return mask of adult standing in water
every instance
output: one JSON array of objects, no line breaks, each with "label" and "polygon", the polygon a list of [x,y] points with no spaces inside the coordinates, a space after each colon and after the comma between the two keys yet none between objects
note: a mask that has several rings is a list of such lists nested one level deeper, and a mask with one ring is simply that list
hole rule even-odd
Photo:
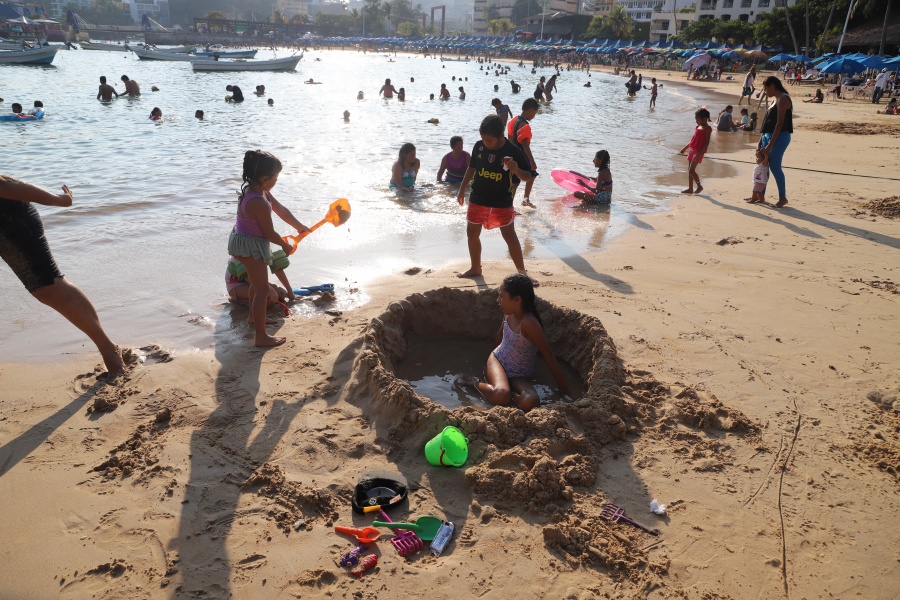
[{"label": "adult standing in water", "polygon": [[122,95],[124,96],[137,97],[141,96],[140,88],[138,82],[132,80],[126,75],[122,75],[121,80],[125,86],[125,91]]},{"label": "adult standing in water", "polygon": [[774,99],[774,103],[767,111],[761,129],[761,138],[759,144],[759,148],[762,154],[768,157],[769,169],[777,184],[779,195],[779,199],[775,206],[780,209],[789,203],[786,197],[786,184],[782,164],[783,156],[790,142],[793,129],[792,124],[792,100],[779,79],[775,76],[770,76],[763,82],[763,90],[766,96]]},{"label": "adult standing in water", "polygon": [[393,98],[393,95],[398,92],[391,83],[391,79],[386,79],[384,84],[379,91],[379,94],[384,96],[384,98]]},{"label": "adult standing in water", "polygon": [[97,99],[106,102],[112,100],[113,95],[115,95],[117,99],[119,95],[112,86],[108,85],[107,80],[105,76],[100,76],[100,85],[98,90]]},{"label": "adult standing in water", "polygon": [[89,337],[97,347],[100,352],[110,377],[114,377],[124,372],[124,363],[119,349],[109,338],[102,327],[94,307],[82,291],[66,279],[55,262],[45,235],[42,220],[33,204],[67,207],[72,205],[73,195],[67,186],[62,186],[63,194],[54,194],[37,186],[9,176],[0,175],[0,256],[7,263],[29,292],[39,301],[55,310]]},{"label": "adult standing in water", "polygon": [[236,85],[227,85],[225,90],[232,93],[229,101],[236,102],[244,102],[244,97],[242,91],[240,87]]},{"label": "adult standing in water", "polygon": [[547,102],[551,101],[553,97],[551,92],[556,91],[556,83],[557,75],[555,74],[549,78],[544,88],[544,94]]},{"label": "adult standing in water", "polygon": [[539,81],[533,94],[534,99],[539,101],[543,99],[545,90],[545,84],[546,78],[543,76],[541,76]]}]

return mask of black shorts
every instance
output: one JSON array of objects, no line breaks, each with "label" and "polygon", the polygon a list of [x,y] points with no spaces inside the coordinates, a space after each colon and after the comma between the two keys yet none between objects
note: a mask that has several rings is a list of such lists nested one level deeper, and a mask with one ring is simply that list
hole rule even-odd
[{"label": "black shorts", "polygon": [[43,223],[38,212],[31,203],[7,200],[0,198],[0,257],[6,262],[30,293],[54,283],[56,278],[63,276],[54,260],[44,233]]}]

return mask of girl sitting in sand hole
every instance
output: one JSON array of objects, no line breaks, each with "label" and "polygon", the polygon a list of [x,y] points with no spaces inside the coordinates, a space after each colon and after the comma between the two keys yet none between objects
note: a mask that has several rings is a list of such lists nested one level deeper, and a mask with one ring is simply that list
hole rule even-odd
[{"label": "girl sitting in sand hole", "polygon": [[504,321],[496,336],[499,345],[488,357],[485,373],[487,381],[480,381],[472,375],[459,375],[459,383],[476,387],[490,403],[494,405],[516,407],[526,412],[538,406],[540,399],[530,380],[534,370],[536,354],[540,351],[557,383],[561,395],[569,396],[569,389],[563,373],[546,339],[536,305],[536,298],[532,281],[527,275],[516,273],[505,278],[499,289],[497,302],[504,315]]},{"label": "girl sitting in sand hole", "polygon": [[255,346],[260,347],[278,346],[286,341],[284,337],[271,337],[266,330],[266,305],[269,289],[267,267],[273,264],[273,255],[270,244],[278,244],[287,256],[294,250],[292,244],[286,241],[274,230],[272,219],[273,212],[300,233],[306,232],[310,229],[304,225],[273,197],[270,192],[277,182],[282,166],[281,161],[271,154],[261,150],[252,150],[245,153],[242,177],[243,181],[237,212],[236,223],[228,242],[228,253],[244,265],[250,286],[249,295],[250,309],[247,322],[255,329]]}]

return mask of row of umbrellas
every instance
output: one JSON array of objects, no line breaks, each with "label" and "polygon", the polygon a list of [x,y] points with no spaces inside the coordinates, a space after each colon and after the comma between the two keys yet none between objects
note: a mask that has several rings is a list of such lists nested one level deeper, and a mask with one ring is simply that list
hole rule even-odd
[{"label": "row of umbrellas", "polygon": [[844,55],[833,53],[826,54],[816,59],[812,59],[804,55],[793,55],[781,53],[768,60],[776,62],[789,61],[793,60],[798,62],[815,64],[819,72],[827,74],[853,74],[860,73],[868,69],[880,69],[885,68],[892,71],[900,69],[900,56],[892,57],[869,55],[859,53]]}]

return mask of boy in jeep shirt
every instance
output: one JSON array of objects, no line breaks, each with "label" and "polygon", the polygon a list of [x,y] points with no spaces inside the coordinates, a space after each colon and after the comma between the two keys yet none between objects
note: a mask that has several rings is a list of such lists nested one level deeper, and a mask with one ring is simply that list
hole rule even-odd
[{"label": "boy in jeep shirt", "polygon": [[480,235],[482,228],[491,229],[499,227],[517,271],[527,275],[524,264],[522,249],[514,228],[515,211],[513,207],[513,175],[528,183],[532,178],[529,160],[519,148],[504,137],[504,124],[502,118],[495,114],[484,117],[479,130],[481,140],[474,145],[469,163],[458,194],[458,201],[461,206],[465,204],[465,191],[471,181],[472,185],[467,214],[467,236],[471,265],[470,269],[457,276],[463,278],[480,276],[482,272]]}]

